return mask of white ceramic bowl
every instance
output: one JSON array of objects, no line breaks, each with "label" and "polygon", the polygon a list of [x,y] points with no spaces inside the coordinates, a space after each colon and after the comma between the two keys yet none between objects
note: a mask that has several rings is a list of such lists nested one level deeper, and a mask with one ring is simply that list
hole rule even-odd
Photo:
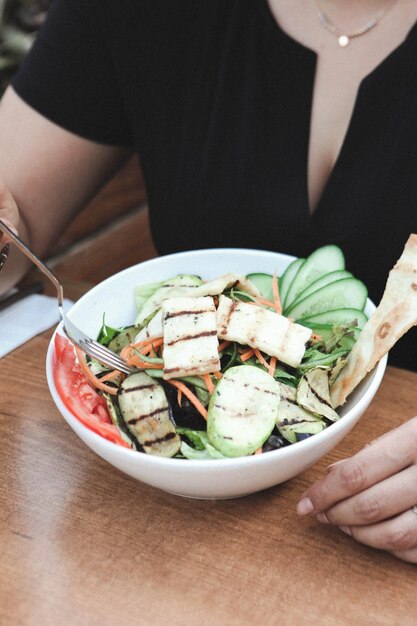
[{"label": "white ceramic bowl", "polygon": [[[102,458],[125,473],[147,484],[175,494],[196,498],[213,499],[243,496],[283,482],[301,473],[339,443],[357,422],[372,400],[380,384],[386,365],[386,358],[382,359],[378,365],[352,394],[341,410],[341,419],[318,434],[287,447],[260,455],[238,458],[202,461],[160,458],[124,448],[110,442],[83,426],[67,409],[58,395],[53,378],[53,340],[48,349],[46,368],[49,388],[56,405],[68,424],[87,445]],[[242,274],[260,272],[281,274],[294,257],[272,252],[241,249],[209,249],[173,254],[145,262],[125,270],[107,279],[92,289],[79,300],[70,311],[69,316],[79,327],[92,337],[97,335],[104,312],[107,324],[114,327],[131,324],[135,317],[133,290],[136,285],[162,280],[181,273],[197,274],[209,280],[230,271]],[[369,300],[365,311],[370,314],[375,308]]]}]

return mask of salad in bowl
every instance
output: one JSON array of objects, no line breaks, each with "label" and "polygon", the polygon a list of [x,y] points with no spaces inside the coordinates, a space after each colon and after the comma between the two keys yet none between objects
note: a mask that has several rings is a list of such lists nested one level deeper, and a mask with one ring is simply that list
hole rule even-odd
[{"label": "salad in bowl", "polygon": [[343,252],[331,244],[315,251],[306,259],[297,259],[266,251],[227,249],[185,252],[148,261],[113,276],[91,290],[73,308],[69,316],[85,331],[121,355],[134,370],[128,376],[112,371],[72,347],[59,327],[48,350],[47,373],[52,396],[65,419],[86,443],[107,460],[129,474],[168,491],[196,497],[229,497],[248,493],[282,482],[314,463],[345,435],[369,404],[382,378],[386,360],[382,359],[370,376],[352,390],[346,403],[333,401],[332,391],[375,307],[367,298],[366,286],[345,269]]}]

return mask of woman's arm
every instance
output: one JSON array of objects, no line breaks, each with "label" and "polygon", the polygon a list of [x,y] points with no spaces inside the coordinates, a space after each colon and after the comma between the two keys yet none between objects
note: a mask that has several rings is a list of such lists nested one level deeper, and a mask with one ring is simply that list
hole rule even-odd
[{"label": "woman's arm", "polygon": [[[0,102],[0,208],[0,217],[7,220],[17,228],[20,234],[39,255],[45,255],[76,213],[89,201],[103,184],[120,166],[130,153],[127,148],[103,145],[78,137],[49,121],[26,104],[10,87]],[[27,262],[13,249],[0,277],[0,294],[22,277],[27,269]]]}]

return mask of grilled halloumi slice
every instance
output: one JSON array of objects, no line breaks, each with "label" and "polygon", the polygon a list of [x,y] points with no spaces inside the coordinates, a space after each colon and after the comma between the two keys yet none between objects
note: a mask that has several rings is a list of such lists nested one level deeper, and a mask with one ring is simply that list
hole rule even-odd
[{"label": "grilled halloumi slice", "polygon": [[222,295],[219,300],[219,305],[217,311],[217,326],[219,338],[237,342],[244,345],[248,345],[253,348],[257,348],[269,355],[277,357],[282,362],[294,367],[300,366],[305,350],[305,345],[311,336],[312,331],[291,321],[287,318],[276,313],[258,306],[234,300]]},{"label": "grilled halloumi slice", "polygon": [[164,300],[162,304],[162,310],[164,345],[163,353],[164,365],[164,379],[177,378],[182,376],[199,375],[215,372],[220,370],[215,306],[212,297],[183,297]]},{"label": "grilled halloumi slice", "polygon": [[128,376],[122,383],[118,392],[118,402],[121,413],[128,429],[136,438],[146,453],[167,457],[173,457],[180,449],[181,441],[170,418],[169,404],[164,391],[161,385],[144,372],[138,372]]},{"label": "grilled halloumi slice", "polygon": [[235,273],[228,273],[213,280],[206,282],[199,286],[194,288],[184,287],[177,287],[171,292],[171,296],[189,296],[193,297],[210,296],[214,296],[222,294],[225,290],[235,286],[239,289],[255,297],[262,296],[256,287],[251,281],[240,275]]},{"label": "grilled halloumi slice", "polygon": [[174,279],[171,283],[167,283],[155,292],[152,297],[148,300],[138,315],[136,321],[137,324],[142,322],[155,310],[159,308],[164,300],[175,297],[189,297],[218,296],[226,290],[234,286],[240,289],[255,297],[262,296],[253,283],[241,275],[233,273],[228,273],[213,280],[205,282],[199,285],[195,285],[195,280],[188,285],[186,279],[196,277],[190,277],[184,276],[181,284],[175,284]]},{"label": "grilled halloumi slice", "polygon": [[168,298],[174,289],[186,287],[191,291],[196,287],[202,284],[203,282],[201,278],[197,276],[180,274],[161,283],[159,287],[152,294],[141,306],[135,322],[136,325],[143,324],[146,319],[153,313],[160,308],[161,302],[166,298]]}]

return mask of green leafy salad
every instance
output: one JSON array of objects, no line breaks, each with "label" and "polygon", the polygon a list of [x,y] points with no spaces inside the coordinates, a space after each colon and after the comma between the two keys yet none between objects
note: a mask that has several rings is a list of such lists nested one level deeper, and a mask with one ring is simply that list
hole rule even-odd
[{"label": "green leafy salad", "polygon": [[245,276],[229,273],[207,282],[195,275],[179,275],[160,282],[138,286],[135,291],[138,314],[133,326],[115,330],[104,323],[99,335],[99,341],[121,355],[134,370],[129,376],[113,371],[94,361],[87,361],[89,377],[105,400],[111,420],[125,445],[147,454],[188,459],[215,459],[265,453],[297,442],[318,433],[340,418],[330,402],[331,386],[346,362],[349,353],[367,319],[364,311],[368,289],[346,269],[343,253],[337,246],[329,245],[316,250],[306,259],[295,259],[280,277],[271,274],[255,273]]}]

